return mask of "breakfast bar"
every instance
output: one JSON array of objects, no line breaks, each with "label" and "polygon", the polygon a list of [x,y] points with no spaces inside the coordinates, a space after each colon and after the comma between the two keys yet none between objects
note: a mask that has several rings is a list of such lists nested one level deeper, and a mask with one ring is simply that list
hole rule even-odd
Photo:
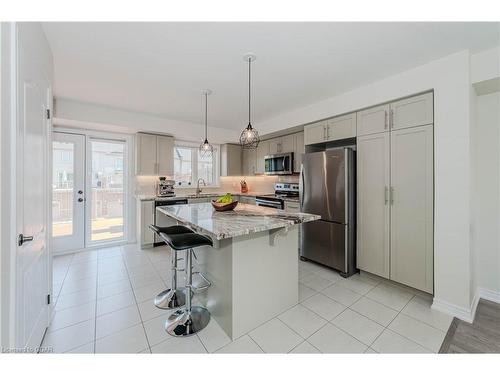
[{"label": "breakfast bar", "polygon": [[216,212],[210,202],[182,205],[157,207],[158,211],[174,219],[180,224],[188,226],[196,232],[210,236],[215,244],[212,248],[208,246],[197,248],[195,252],[199,269],[212,283],[211,287],[196,297],[195,301],[208,309],[212,316],[233,340],[239,337],[298,303],[298,238],[299,224],[320,219],[318,215],[299,213],[290,213],[280,210],[239,203],[233,211]]}]

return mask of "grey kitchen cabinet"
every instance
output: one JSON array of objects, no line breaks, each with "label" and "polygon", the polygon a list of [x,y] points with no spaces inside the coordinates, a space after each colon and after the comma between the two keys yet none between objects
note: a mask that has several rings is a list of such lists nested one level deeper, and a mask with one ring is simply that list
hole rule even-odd
[{"label": "grey kitchen cabinet", "polygon": [[296,173],[300,172],[300,170],[302,162],[302,157],[305,152],[304,137],[304,132],[300,132],[295,134],[295,139],[294,160],[294,172]]},{"label": "grey kitchen cabinet", "polygon": [[136,175],[148,175],[173,176],[173,158],[174,138],[170,136],[157,135],[144,133],[137,133],[136,138]]},{"label": "grey kitchen cabinet", "polygon": [[357,112],[357,135],[360,136],[379,133],[386,131],[389,131],[389,118],[390,108],[389,104],[379,106],[370,108]]},{"label": "grey kitchen cabinet", "polygon": [[300,211],[300,205],[298,201],[297,202],[287,201],[285,199],[284,205],[284,209],[286,212],[295,213],[299,213]]},{"label": "grey kitchen cabinet", "polygon": [[284,136],[270,139],[269,142],[269,154],[277,154],[281,153],[294,152],[295,144],[295,135],[293,134]]},{"label": "grey kitchen cabinet", "polygon": [[256,172],[256,149],[243,149],[242,154],[242,174],[245,176],[253,176]]},{"label": "grey kitchen cabinet", "polygon": [[238,176],[242,175],[242,149],[240,145],[232,144],[223,144],[220,149],[221,151],[221,176]]},{"label": "grey kitchen cabinet", "polygon": [[251,196],[248,196],[242,195],[239,197],[239,201],[242,203],[255,205],[256,204],[256,200],[255,197]]},{"label": "grey kitchen cabinet", "polygon": [[319,122],[304,126],[304,141],[305,145],[315,144],[325,142],[327,138],[326,135],[327,121],[319,121]]},{"label": "grey kitchen cabinet", "polygon": [[386,278],[390,277],[390,239],[389,235],[390,219],[389,189],[390,185],[390,133],[379,133],[358,137],[357,144],[357,200],[356,204],[357,210],[357,268]]},{"label": "grey kitchen cabinet", "polygon": [[256,164],[255,173],[258,174],[264,174],[265,170],[265,156],[270,154],[270,140],[265,140],[267,141],[262,141],[260,142],[256,151]]},{"label": "grey kitchen cabinet", "polygon": [[390,103],[390,117],[391,129],[400,129],[424,125],[433,124],[433,92],[427,93],[400,100]]},{"label": "grey kitchen cabinet", "polygon": [[155,207],[154,200],[137,200],[137,210],[138,216],[137,225],[140,242],[141,247],[146,247],[151,246],[154,242],[154,234],[149,227],[149,225],[154,223]]},{"label": "grey kitchen cabinet", "polygon": [[391,240],[390,273],[390,279],[429,293],[433,293],[433,125],[427,125],[391,131],[391,216],[390,236]]}]

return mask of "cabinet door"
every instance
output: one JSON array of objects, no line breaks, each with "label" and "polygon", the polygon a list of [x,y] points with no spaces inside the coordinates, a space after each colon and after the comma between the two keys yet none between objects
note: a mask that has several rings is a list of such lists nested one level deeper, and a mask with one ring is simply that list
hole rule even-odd
[{"label": "cabinet door", "polygon": [[295,147],[295,136],[292,134],[285,136],[281,137],[280,150],[281,153],[293,152]]},{"label": "cabinet door", "polygon": [[369,108],[365,110],[357,112],[357,136],[379,133],[389,130],[389,104],[375,107]]},{"label": "cabinet door", "polygon": [[391,116],[391,129],[399,129],[412,127],[431,124],[433,123],[433,92],[424,94],[409,98],[394,102],[390,104]]},{"label": "cabinet door", "polygon": [[280,153],[282,138],[273,138],[268,141],[269,145],[269,154],[276,154]]},{"label": "cabinet door", "polygon": [[221,157],[220,164],[221,162],[221,167],[220,176],[238,176],[242,175],[242,150],[240,145],[225,144],[220,147]]},{"label": "cabinet door", "polygon": [[255,173],[259,174],[263,174],[265,171],[265,156],[269,154],[270,154],[270,141],[261,141],[258,146],[258,147],[256,151],[256,160]]},{"label": "cabinet door", "polygon": [[294,168],[293,172],[297,172],[296,173],[300,172],[300,170],[302,162],[302,156],[305,152],[304,139],[304,132],[300,132],[300,133],[295,134],[295,140],[294,161]]},{"label": "cabinet door", "polygon": [[390,279],[429,293],[433,293],[433,125],[418,127],[391,132],[391,264]]},{"label": "cabinet door", "polygon": [[285,201],[284,206],[284,208],[286,212],[295,213],[299,213],[300,211],[300,204],[297,202],[295,202]]},{"label": "cabinet door", "polygon": [[321,122],[305,126],[304,129],[304,137],[305,145],[307,145],[325,142],[326,138],[326,121],[321,121]]},{"label": "cabinet door", "polygon": [[357,144],[357,268],[389,279],[390,252],[389,243],[390,208],[389,203],[390,163],[390,152],[389,133],[381,133],[377,134],[358,137]]},{"label": "cabinet door", "polygon": [[154,234],[149,227],[149,225],[154,223],[154,201],[142,201],[141,204],[140,220],[141,224],[141,245],[146,245],[154,243]]},{"label": "cabinet door", "polygon": [[330,141],[334,140],[351,138],[356,137],[356,113],[345,115],[334,118],[327,120],[327,140]]},{"label": "cabinet door", "polygon": [[243,175],[247,176],[251,176],[255,174],[256,170],[256,150],[254,149],[243,149],[242,155],[243,157],[243,167],[242,169]]},{"label": "cabinet door", "polygon": [[136,137],[137,142],[136,167],[136,175],[157,175],[157,141],[155,135],[148,134],[138,133]]},{"label": "cabinet door", "polygon": [[157,170],[157,174],[161,176],[167,176],[172,178],[173,175],[174,139],[173,137],[165,136],[157,136]]}]

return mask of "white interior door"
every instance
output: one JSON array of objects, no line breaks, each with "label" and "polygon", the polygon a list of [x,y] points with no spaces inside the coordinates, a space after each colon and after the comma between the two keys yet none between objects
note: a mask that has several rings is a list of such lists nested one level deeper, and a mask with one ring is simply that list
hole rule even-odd
[{"label": "white interior door", "polygon": [[54,132],[52,146],[52,231],[54,252],[62,252],[84,248],[85,228],[85,184],[84,180],[85,170],[85,135]]},{"label": "white interior door", "polygon": [[16,343],[17,347],[37,348],[41,343],[45,330],[48,325],[49,311],[48,299],[49,289],[49,277],[48,222],[48,201],[49,132],[50,124],[47,114],[52,99],[51,95],[50,80],[47,76],[42,63],[45,52],[33,36],[36,31],[32,24],[23,24],[17,28],[18,58],[17,91],[17,145],[16,166],[17,170],[16,207],[16,223],[18,236],[18,245],[16,253],[16,282],[15,299]]}]

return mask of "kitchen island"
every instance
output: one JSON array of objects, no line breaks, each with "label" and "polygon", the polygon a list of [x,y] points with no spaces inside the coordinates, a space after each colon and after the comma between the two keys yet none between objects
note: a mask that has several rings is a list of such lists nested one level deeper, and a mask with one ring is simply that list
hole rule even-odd
[{"label": "kitchen island", "polygon": [[210,236],[215,246],[195,249],[199,270],[211,281],[212,286],[196,297],[197,302],[205,306],[220,325],[232,339],[236,339],[270,319],[298,303],[298,232],[299,224],[320,219],[317,215],[298,213],[289,213],[274,209],[245,204],[238,204],[234,211],[216,212],[209,202],[185,205],[156,207],[158,211],[174,219],[180,224],[188,226],[196,232]]}]

